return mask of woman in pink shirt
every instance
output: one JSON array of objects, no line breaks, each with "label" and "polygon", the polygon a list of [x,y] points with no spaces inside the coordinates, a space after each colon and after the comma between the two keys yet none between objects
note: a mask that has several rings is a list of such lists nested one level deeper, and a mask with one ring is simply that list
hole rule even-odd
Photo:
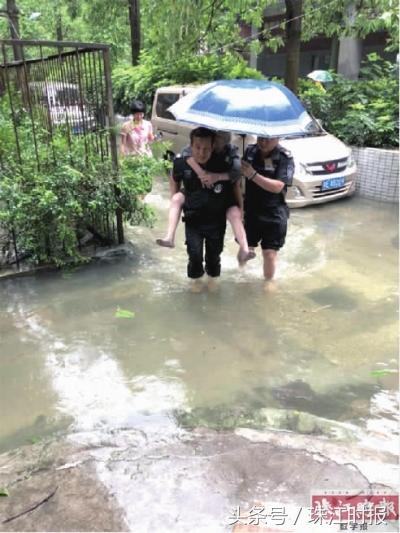
[{"label": "woman in pink shirt", "polygon": [[140,156],[142,155],[153,156],[149,145],[154,139],[153,131],[151,122],[144,120],[145,105],[141,101],[137,100],[133,100],[130,105],[130,110],[132,115],[131,119],[123,124],[120,134],[121,137],[120,150],[121,155],[135,155]]}]

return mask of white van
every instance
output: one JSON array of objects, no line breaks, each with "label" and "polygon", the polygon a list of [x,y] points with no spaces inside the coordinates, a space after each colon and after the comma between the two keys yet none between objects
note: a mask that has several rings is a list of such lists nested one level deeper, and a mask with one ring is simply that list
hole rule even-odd
[{"label": "white van", "polygon": [[60,81],[40,81],[38,82],[29,82],[29,89],[31,98],[35,104],[43,105],[47,109],[53,126],[58,126],[64,124],[68,124],[71,129],[72,133],[78,134],[95,130],[96,122],[95,117],[91,115],[87,104],[81,96],[78,85],[73,83],[68,83]]},{"label": "white van", "polygon": [[[316,132],[289,139],[282,139],[280,143],[292,153],[295,163],[295,172],[293,182],[293,186],[288,188],[286,200],[290,207],[300,207],[327,202],[352,195],[355,191],[356,167],[350,148],[338,139],[324,130],[320,125],[316,124]],[[178,123],[168,109],[172,104],[195,88],[194,86],[181,87],[177,86],[159,88],[156,92],[153,103],[151,119],[155,134],[171,142],[171,155],[179,153],[189,142],[189,133],[195,126]],[[233,133],[231,142],[237,145],[242,153],[245,146],[256,141],[254,136],[246,136],[245,138]]]}]

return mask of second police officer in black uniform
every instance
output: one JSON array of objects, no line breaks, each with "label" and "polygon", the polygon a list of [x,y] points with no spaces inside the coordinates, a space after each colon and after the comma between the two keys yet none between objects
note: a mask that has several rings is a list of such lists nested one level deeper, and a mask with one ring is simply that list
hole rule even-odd
[{"label": "second police officer in black uniform", "polygon": [[260,243],[262,248],[264,277],[268,283],[272,280],[275,273],[278,251],[284,244],[287,231],[287,221],[289,217],[289,211],[285,199],[287,188],[292,182],[294,170],[294,162],[290,153],[279,145],[279,139],[258,137],[256,144],[249,145],[244,154],[242,164],[242,172],[246,178],[246,188],[244,205],[245,213],[245,227],[250,251]]}]

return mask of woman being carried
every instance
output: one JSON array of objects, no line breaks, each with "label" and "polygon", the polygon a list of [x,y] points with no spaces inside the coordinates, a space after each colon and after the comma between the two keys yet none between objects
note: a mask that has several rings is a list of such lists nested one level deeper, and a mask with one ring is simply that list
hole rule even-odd
[{"label": "woman being carried", "polygon": [[[239,245],[239,251],[237,256],[239,264],[242,265],[247,261],[255,257],[255,253],[249,250],[246,235],[242,221],[243,217],[243,199],[240,187],[241,170],[240,167],[240,159],[236,146],[229,144],[230,133],[225,132],[217,132],[214,144],[212,158],[220,163],[221,173],[209,172],[204,169],[197,163],[193,159],[190,146],[185,148],[182,153],[188,164],[198,176],[204,187],[212,188],[216,182],[228,180],[232,182],[232,191],[234,198],[234,204],[229,207],[226,213],[226,218],[230,222],[235,238]],[[185,198],[183,191],[172,194],[169,211],[167,232],[164,238],[156,239],[156,243],[161,246],[172,248],[175,246],[175,234],[180,218]]]}]

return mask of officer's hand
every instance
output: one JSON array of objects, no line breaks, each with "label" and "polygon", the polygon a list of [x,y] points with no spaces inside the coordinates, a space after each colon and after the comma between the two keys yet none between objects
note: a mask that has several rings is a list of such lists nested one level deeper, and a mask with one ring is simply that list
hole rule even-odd
[{"label": "officer's hand", "polygon": [[247,178],[248,178],[253,175],[255,171],[251,164],[246,161],[243,161],[242,159],[241,166],[241,171],[243,175]]}]

